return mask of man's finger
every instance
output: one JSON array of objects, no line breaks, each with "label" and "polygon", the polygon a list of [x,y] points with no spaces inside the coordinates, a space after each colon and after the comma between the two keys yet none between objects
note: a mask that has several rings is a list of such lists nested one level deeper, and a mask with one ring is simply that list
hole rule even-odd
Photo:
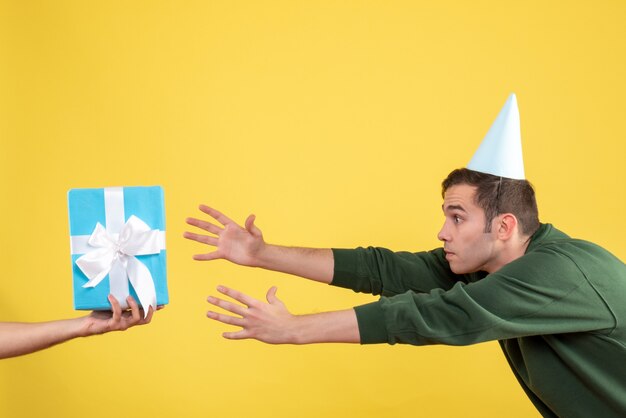
[{"label": "man's finger", "polygon": [[216,246],[217,246],[219,240],[215,237],[199,234],[198,234],[191,232],[184,232],[183,237],[188,239],[209,245]]},{"label": "man's finger", "polygon": [[208,296],[207,301],[213,305],[217,306],[230,312],[242,316],[244,316],[246,308],[240,305],[229,302],[213,296]]},{"label": "man's finger", "polygon": [[230,223],[234,223],[232,220],[217,210],[203,204],[199,206],[200,210],[205,213],[212,217],[225,226]]},{"label": "man's finger", "polygon": [[197,254],[193,256],[193,259],[199,261],[209,261],[223,258],[219,253],[218,251],[213,251],[213,252],[202,254]]},{"label": "man's finger", "polygon": [[221,285],[216,288],[220,293],[224,294],[244,304],[249,307],[253,307],[260,306],[261,302],[253,298],[234,289],[231,289],[225,286]]},{"label": "man's finger", "polygon": [[186,219],[186,223],[190,225],[195,226],[213,234],[218,235],[222,232],[223,232],[223,229],[209,222],[204,221],[199,219],[193,218],[192,219],[191,217]]},{"label": "man's finger", "polygon": [[222,336],[227,339],[238,340],[251,338],[250,334],[246,329],[234,332],[223,332]]},{"label": "man's finger", "polygon": [[207,311],[207,317],[214,320],[227,324],[232,325],[243,327],[245,323],[244,319],[211,311]]}]

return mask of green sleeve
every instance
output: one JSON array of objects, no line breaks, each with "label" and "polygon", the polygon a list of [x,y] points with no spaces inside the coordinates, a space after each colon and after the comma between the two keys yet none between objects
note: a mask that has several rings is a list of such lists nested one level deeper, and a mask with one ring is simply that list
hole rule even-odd
[{"label": "green sleeve", "polygon": [[575,264],[566,257],[537,252],[522,257],[483,279],[469,284],[458,282],[450,290],[436,289],[426,294],[409,291],[392,297],[383,297],[377,302],[355,308],[362,343],[407,343],[417,345],[437,344],[462,345],[534,335],[589,331],[610,332],[616,325],[614,318],[602,299]]},{"label": "green sleeve", "polygon": [[380,294],[390,296],[403,293],[409,290],[416,292],[427,292],[439,288],[448,290],[459,280],[464,280],[464,276],[455,275],[450,269],[442,248],[426,252],[413,253],[407,252],[393,252],[387,249],[371,247],[365,248],[354,249],[333,249],[334,263],[334,273],[332,285],[351,289],[357,292],[370,293],[376,295]]}]

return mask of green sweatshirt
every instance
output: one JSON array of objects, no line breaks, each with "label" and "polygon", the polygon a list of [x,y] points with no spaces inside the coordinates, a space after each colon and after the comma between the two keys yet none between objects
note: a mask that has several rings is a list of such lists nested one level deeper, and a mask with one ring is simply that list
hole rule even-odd
[{"label": "green sweatshirt", "polygon": [[389,343],[466,345],[493,340],[498,340],[511,367],[521,385],[542,415],[548,417],[626,417],[626,266],[619,259],[595,244],[570,238],[549,224],[543,224],[533,236],[525,254],[492,274],[480,273],[457,275],[451,271],[442,248],[420,253],[396,252],[381,248],[333,249],[335,268],[332,285],[348,288],[355,291],[383,295],[378,302],[355,307],[362,344]]}]

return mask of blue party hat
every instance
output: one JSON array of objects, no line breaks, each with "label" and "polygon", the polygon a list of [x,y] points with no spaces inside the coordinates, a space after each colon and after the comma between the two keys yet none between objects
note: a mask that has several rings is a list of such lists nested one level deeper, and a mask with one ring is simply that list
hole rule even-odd
[{"label": "blue party hat", "polygon": [[525,179],[524,167],[522,153],[519,112],[515,93],[511,94],[474,155],[467,166],[468,169],[476,171],[513,179]]}]

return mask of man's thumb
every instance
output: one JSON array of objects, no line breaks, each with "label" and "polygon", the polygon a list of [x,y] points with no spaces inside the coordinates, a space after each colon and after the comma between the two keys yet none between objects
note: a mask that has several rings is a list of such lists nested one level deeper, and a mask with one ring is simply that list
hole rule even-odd
[{"label": "man's thumb", "polygon": [[254,223],[254,222],[256,218],[254,214],[252,214],[246,219],[245,226],[246,230],[256,237],[261,237],[262,235],[261,231]]},{"label": "man's thumb", "polygon": [[266,297],[267,301],[271,304],[278,302],[280,302],[280,301],[276,296],[277,291],[277,287],[276,286],[272,286],[268,291]]}]

